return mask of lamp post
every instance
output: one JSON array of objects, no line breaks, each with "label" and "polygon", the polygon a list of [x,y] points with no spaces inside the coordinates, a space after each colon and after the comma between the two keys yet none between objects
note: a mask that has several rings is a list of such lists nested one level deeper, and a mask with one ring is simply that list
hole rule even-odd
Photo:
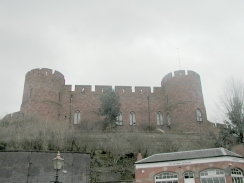
[{"label": "lamp post", "polygon": [[58,169],[59,171],[62,167],[64,163],[64,158],[63,160],[60,156],[60,152],[58,151],[57,157],[52,160],[53,162],[54,168],[56,171],[56,177],[55,175],[56,180],[54,181],[50,181],[52,182],[57,183],[61,183],[63,182],[59,182],[58,179]]}]

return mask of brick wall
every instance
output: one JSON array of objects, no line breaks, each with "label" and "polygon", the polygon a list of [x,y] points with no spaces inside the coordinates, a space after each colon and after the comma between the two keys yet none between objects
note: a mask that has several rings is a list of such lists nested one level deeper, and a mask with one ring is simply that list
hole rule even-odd
[{"label": "brick wall", "polygon": [[[123,124],[122,128],[128,130],[132,130],[132,126],[129,125],[129,116],[131,111],[135,112],[136,118],[136,126],[143,125],[156,125],[157,118],[156,117],[159,110],[163,115],[164,124],[161,128],[165,130],[171,130],[181,132],[193,132],[200,131],[209,127],[207,120],[206,112],[204,104],[200,78],[198,74],[192,71],[179,70],[169,74],[164,77],[161,83],[161,87],[154,87],[152,92],[150,87],[135,87],[134,93],[131,86],[115,86],[115,91],[119,93],[121,100],[121,109]],[[73,123],[73,117],[76,110],[80,111],[81,115],[81,122],[96,122],[103,119],[97,114],[100,103],[99,98],[106,89],[113,86],[95,86],[95,91],[92,91],[90,85],[75,85],[75,91],[71,91],[71,85],[65,85],[64,76],[56,70],[53,74],[51,69],[34,69],[26,74],[21,111],[26,116],[36,116],[46,120],[65,120],[68,122]],[[201,109],[203,121],[200,125],[196,120],[196,109]],[[170,114],[171,120],[170,128],[167,124],[167,114]]]},{"label": "brick wall", "polygon": [[209,163],[193,164],[184,165],[160,167],[153,168],[147,168],[139,169],[135,170],[135,182],[138,183],[154,183],[155,181],[155,175],[156,175],[163,172],[172,172],[177,174],[178,176],[179,183],[184,183],[184,180],[183,173],[189,171],[194,173],[195,181],[195,183],[200,183],[200,172],[206,169],[211,169],[211,168],[224,170],[226,178],[226,183],[230,183],[232,182],[231,175],[231,169],[233,168],[237,168],[243,171],[244,167],[243,163],[224,161],[222,162],[213,162]]}]

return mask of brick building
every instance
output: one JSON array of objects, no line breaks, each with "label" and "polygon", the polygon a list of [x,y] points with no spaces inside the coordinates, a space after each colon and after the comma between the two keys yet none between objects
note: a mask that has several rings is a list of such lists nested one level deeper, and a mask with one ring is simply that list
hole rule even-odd
[{"label": "brick building", "polygon": [[[120,95],[121,103],[121,108],[118,125],[121,129],[130,130],[139,128],[140,125],[153,125],[158,126],[165,131],[169,130],[181,132],[198,132],[209,127],[207,120],[202,91],[200,76],[196,72],[190,71],[180,70],[168,74],[163,78],[160,87],[153,87],[153,91],[150,87],[137,87],[133,90],[131,86],[115,86],[115,90]],[[96,122],[102,119],[97,113],[100,103],[99,96],[108,88],[112,88],[112,86],[95,86],[95,91],[92,91],[92,85],[76,85],[73,92],[70,85],[66,85],[64,75],[57,71],[54,72],[50,69],[44,68],[42,69],[35,69],[30,71],[26,74],[25,79],[23,98],[20,112],[13,114],[13,117],[22,117],[35,116],[47,120],[63,120],[75,124],[87,122]]]},{"label": "brick building", "polygon": [[140,154],[139,154],[137,163],[135,161],[135,182],[138,183],[244,183],[243,175],[244,167],[244,163],[243,156],[237,154],[227,150],[223,148],[215,148],[213,149],[208,149],[188,151],[169,153],[156,154],[148,157],[142,160]]}]

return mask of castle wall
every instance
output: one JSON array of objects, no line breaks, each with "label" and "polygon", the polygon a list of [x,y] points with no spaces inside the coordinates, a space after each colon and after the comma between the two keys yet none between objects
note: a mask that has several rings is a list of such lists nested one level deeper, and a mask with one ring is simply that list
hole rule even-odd
[{"label": "castle wall", "polygon": [[[196,73],[192,71],[188,71],[187,73],[183,70],[179,70],[169,74],[164,77],[161,84],[164,91],[165,99],[165,112],[170,114],[173,122],[172,127],[175,125],[177,129],[181,129],[185,130],[192,131],[197,129],[199,131],[206,127],[207,121],[206,112],[204,104],[201,86],[200,76]],[[200,109],[202,116],[202,122],[197,122],[196,115],[196,109]]]},{"label": "castle wall", "polygon": [[59,96],[61,92],[62,88],[65,83],[64,76],[56,70],[53,74],[51,69],[42,68],[44,69],[35,69],[30,71],[26,74],[25,81],[23,96],[21,108],[21,112],[30,117],[30,115],[39,117],[47,119],[57,119],[59,113],[62,107],[59,101]]},{"label": "castle wall", "polygon": [[[115,90],[120,95],[121,103],[121,109],[123,125],[120,128],[127,130],[135,130],[144,125],[157,125],[157,114],[160,110],[163,116],[163,125],[158,127],[164,130],[172,130],[181,131],[179,130],[194,132],[206,127],[207,118],[203,100],[200,77],[198,74],[192,71],[185,72],[184,69],[173,73],[170,73],[163,78],[161,83],[161,87],[154,87],[152,92],[150,87],[141,86],[135,87],[134,92],[131,86],[115,86]],[[53,74],[51,69],[34,69],[26,74],[22,105],[21,106],[21,111],[25,116],[32,115],[39,117],[46,120],[64,120],[70,123],[74,123],[74,117],[75,111],[80,111],[81,119],[80,123],[85,122],[89,122],[89,123],[101,121],[103,118],[97,114],[100,106],[100,100],[99,98],[105,90],[113,86],[95,86],[95,91],[92,91],[91,85],[76,85],[74,91],[71,90],[71,85],[65,85],[64,76],[56,70]],[[130,125],[130,112],[134,111],[136,118],[136,125],[134,126]],[[196,109],[200,110],[202,114],[202,123],[196,121]],[[170,115],[170,125],[168,122],[167,115]]]}]

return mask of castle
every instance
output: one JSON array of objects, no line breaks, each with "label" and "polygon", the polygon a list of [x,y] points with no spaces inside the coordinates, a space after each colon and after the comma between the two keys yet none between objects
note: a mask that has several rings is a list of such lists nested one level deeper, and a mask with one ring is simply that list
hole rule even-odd
[{"label": "castle", "polygon": [[[200,75],[193,71],[180,70],[167,74],[162,80],[161,87],[153,87],[153,93],[150,87],[136,87],[134,92],[131,86],[115,86],[115,91],[119,94],[121,101],[121,109],[117,124],[122,129],[135,129],[141,125],[151,125],[158,126],[164,130],[169,130],[189,132],[198,132],[203,128],[208,126],[201,85]],[[73,92],[70,85],[65,85],[65,80],[64,75],[57,71],[52,72],[51,69],[44,68],[40,69],[35,69],[30,71],[26,74],[22,102],[20,112],[17,114],[23,117],[34,116],[47,120],[64,120],[72,124],[77,124],[85,122],[96,122],[102,119],[97,113],[100,103],[99,97],[104,91],[113,86],[95,86],[95,91],[92,91],[91,85],[76,85]]]}]

